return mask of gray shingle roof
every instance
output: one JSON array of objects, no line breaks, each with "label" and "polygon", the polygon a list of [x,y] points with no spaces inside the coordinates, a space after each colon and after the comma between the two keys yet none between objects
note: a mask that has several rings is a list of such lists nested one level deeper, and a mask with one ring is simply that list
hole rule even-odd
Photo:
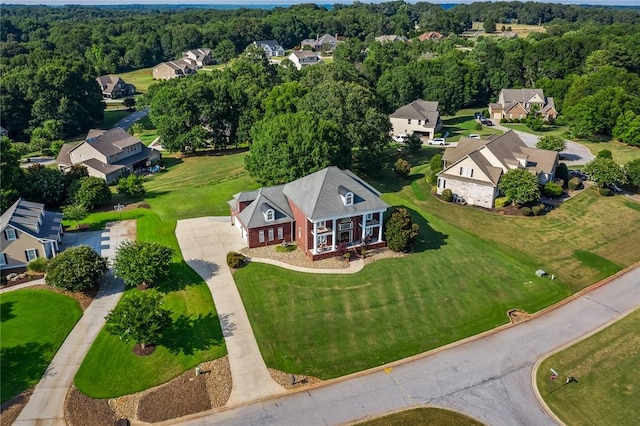
[{"label": "gray shingle roof", "polygon": [[73,149],[79,144],[75,143],[65,143],[61,148],[56,160],[57,163],[61,164],[72,165],[69,152]]},{"label": "gray shingle roof", "polygon": [[[60,226],[63,214],[46,211],[44,208],[44,204],[27,201],[19,198],[0,218],[0,229],[3,230],[9,225],[36,238],[41,239],[53,240],[57,239],[60,231]],[[38,228],[38,223],[42,215],[42,222]]]},{"label": "gray shingle roof", "polygon": [[91,158],[79,163],[98,171],[107,175],[122,169],[125,167],[122,165],[114,165],[106,164],[95,158]]},{"label": "gray shingle roof", "polygon": [[[284,185],[284,195],[302,211],[306,216],[315,220],[321,220],[325,218],[343,216],[345,217],[360,213],[378,211],[390,207],[379,198],[379,193],[350,171],[331,166]],[[354,204],[345,206],[340,195],[340,185],[354,194]]]},{"label": "gray shingle roof", "polygon": [[437,124],[439,115],[438,102],[430,101],[426,101],[419,99],[399,108],[390,115],[391,118],[414,119],[419,119],[426,120],[426,122],[435,125]]},{"label": "gray shingle roof", "polygon": [[516,102],[523,103],[527,101],[537,93],[543,101],[545,98],[542,89],[532,89],[525,88],[521,89],[502,89],[502,94],[505,104]]},{"label": "gray shingle roof", "polygon": [[[252,191],[256,196],[252,203],[247,206],[238,216],[242,224],[248,229],[277,224],[289,223],[294,221],[293,214],[290,209],[289,204],[283,193],[283,184],[278,186],[261,188],[259,191]],[[269,209],[274,209],[274,221],[267,222],[265,218],[265,212]]]},{"label": "gray shingle roof", "polygon": [[[107,157],[117,153],[121,152],[123,148],[134,145],[141,142],[139,139],[131,135],[123,129],[119,127],[115,127],[100,134],[94,137],[89,137],[82,143],[87,143],[99,152]],[[73,150],[72,148],[69,152]]]}]

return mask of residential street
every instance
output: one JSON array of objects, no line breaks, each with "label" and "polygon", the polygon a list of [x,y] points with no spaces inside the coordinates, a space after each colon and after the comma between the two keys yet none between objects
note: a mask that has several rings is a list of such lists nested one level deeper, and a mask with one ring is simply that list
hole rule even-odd
[{"label": "residential street", "polygon": [[[192,416],[180,422],[173,420],[164,424],[201,425],[219,424],[230,425],[265,424],[290,425],[336,425],[419,405],[429,405],[453,408],[472,415],[493,426],[508,425],[555,425],[554,421],[539,404],[531,384],[532,369],[535,362],[546,354],[587,334],[637,308],[640,304],[640,265],[608,283],[576,297],[572,300],[532,320],[456,344],[437,350],[426,356],[399,362],[394,368],[358,373],[322,386],[229,409],[223,409],[208,415]],[[564,380],[563,372],[559,371],[560,379]]]},{"label": "residential street", "polygon": [[115,124],[114,127],[120,127],[127,130],[136,122],[140,120],[146,116],[150,112],[148,107],[142,110],[134,112],[128,115]]}]

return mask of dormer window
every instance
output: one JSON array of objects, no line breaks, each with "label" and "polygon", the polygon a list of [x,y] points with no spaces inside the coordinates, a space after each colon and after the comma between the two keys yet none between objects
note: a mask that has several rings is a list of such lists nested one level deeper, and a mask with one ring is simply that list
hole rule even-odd
[{"label": "dormer window", "polygon": [[264,212],[265,217],[265,220],[268,222],[274,221],[275,219],[275,213],[273,209],[269,209]]},{"label": "dormer window", "polygon": [[350,206],[354,204],[354,193],[349,190],[341,185],[338,187],[338,191],[341,198],[344,206]]}]

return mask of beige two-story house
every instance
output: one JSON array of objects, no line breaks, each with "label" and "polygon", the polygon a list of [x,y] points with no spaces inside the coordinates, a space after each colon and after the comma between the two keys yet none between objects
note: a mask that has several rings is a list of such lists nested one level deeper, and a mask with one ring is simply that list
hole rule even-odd
[{"label": "beige two-story house", "polygon": [[308,50],[302,50],[298,51],[292,51],[288,57],[288,58],[294,65],[298,70],[309,66],[318,64],[322,62],[319,57],[315,52]]},{"label": "beige two-story house", "polygon": [[154,80],[167,80],[177,78],[183,78],[190,75],[194,75],[196,72],[196,66],[192,65],[191,61],[180,59],[179,60],[169,61],[158,64],[153,69],[152,74]]},{"label": "beige two-story house", "polygon": [[555,108],[554,99],[550,97],[546,98],[542,89],[532,89],[502,89],[497,102],[489,104],[489,118],[499,120],[503,118],[512,119],[521,119],[526,118],[534,106],[538,106],[538,114],[541,115],[544,121],[554,121],[558,114]]},{"label": "beige two-story house", "polygon": [[40,257],[50,258],[55,257],[59,250],[59,245],[63,231],[61,222],[63,214],[46,211],[43,204],[30,202],[19,198],[0,218],[0,235],[2,251],[0,255],[0,269],[7,270],[25,268],[29,262]]},{"label": "beige two-story house", "polygon": [[161,156],[159,151],[148,148],[138,138],[131,135],[121,128],[117,127],[107,130],[91,129],[84,141],[77,145],[71,144],[64,144],[57,158],[58,167],[62,170],[66,170],[73,165],[79,164],[87,167],[89,175],[104,179],[108,183],[112,183],[122,175],[135,172],[139,169],[145,168],[160,161]]},{"label": "beige two-story house", "polygon": [[132,84],[126,83],[123,79],[116,75],[104,75],[96,78],[97,83],[100,85],[101,91],[104,99],[115,99],[135,95],[136,91],[136,87]]},{"label": "beige two-story house", "polygon": [[394,135],[412,135],[414,132],[421,136],[425,136],[432,139],[437,132],[442,128],[442,122],[440,118],[438,102],[426,101],[419,99],[399,108],[390,115],[390,120]]}]

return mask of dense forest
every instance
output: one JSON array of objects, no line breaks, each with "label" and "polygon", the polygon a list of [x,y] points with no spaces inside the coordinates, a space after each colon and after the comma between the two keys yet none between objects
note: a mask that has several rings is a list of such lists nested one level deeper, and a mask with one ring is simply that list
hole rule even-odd
[{"label": "dense forest", "polygon": [[[555,98],[560,117],[577,135],[610,134],[630,144],[640,144],[640,8],[583,7],[529,2],[477,3],[444,10],[437,4],[393,2],[374,4],[336,5],[329,9],[310,4],[270,9],[128,9],[89,7],[3,6],[0,18],[0,87],[1,121],[12,139],[26,141],[42,138],[55,140],[81,134],[103,118],[101,93],[94,79],[99,75],[153,66],[158,62],[179,57],[183,50],[204,46],[212,48],[215,58],[224,62],[240,55],[225,72],[154,85],[138,104],[151,106],[151,117],[166,145],[172,150],[191,151],[211,144],[220,148],[241,143],[267,140],[276,145],[275,136],[287,134],[300,122],[313,122],[317,132],[301,145],[322,150],[313,154],[317,165],[339,161],[344,166],[376,167],[377,155],[387,142],[388,121],[383,118],[396,108],[417,98],[438,101],[442,112],[452,114],[464,107],[487,105],[505,87],[539,87]],[[305,69],[269,65],[260,52],[241,54],[253,40],[275,38],[286,48],[293,48],[303,39],[324,33],[337,34],[345,40],[335,51],[333,64]],[[482,36],[472,41],[455,35],[469,29],[473,22],[545,24],[546,31],[515,39]],[[382,34],[401,34],[413,39],[411,43],[376,43],[372,38]],[[447,40],[418,42],[414,37],[431,29],[448,35]],[[287,177],[273,175],[264,181],[281,181]],[[334,141],[320,147],[314,140]],[[292,134],[288,142],[293,146],[298,142]]]}]

